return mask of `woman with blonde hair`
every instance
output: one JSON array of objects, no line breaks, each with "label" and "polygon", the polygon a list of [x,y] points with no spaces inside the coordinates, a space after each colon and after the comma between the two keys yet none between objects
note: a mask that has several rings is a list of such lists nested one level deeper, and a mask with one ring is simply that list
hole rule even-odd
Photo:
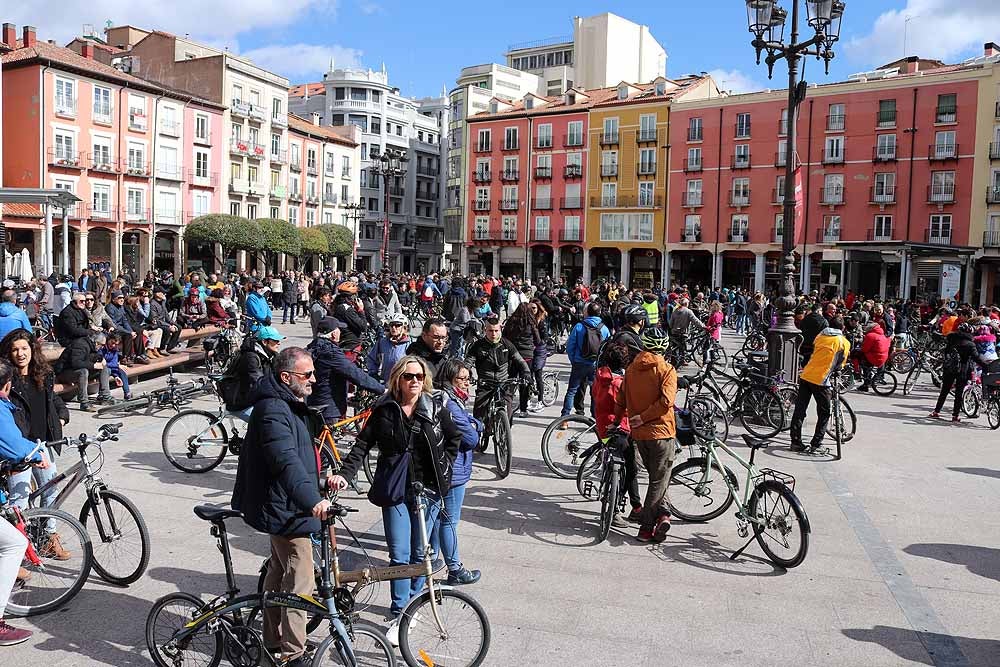
[{"label": "woman with blonde hair", "polygon": [[[450,490],[454,464],[462,437],[446,406],[448,398],[444,392],[434,390],[431,370],[424,360],[414,355],[403,356],[393,367],[386,384],[387,390],[372,406],[370,416],[345,461],[340,473],[331,480],[336,488],[345,489],[374,446],[379,452],[375,476],[367,498],[382,509],[383,524],[391,565],[417,564],[423,560],[414,484],[421,483],[427,495],[428,507],[424,519],[429,530],[436,524],[442,496]],[[398,618],[409,599],[423,589],[424,581],[422,577],[391,582],[391,612],[394,619],[387,632],[391,642],[398,645]]]}]

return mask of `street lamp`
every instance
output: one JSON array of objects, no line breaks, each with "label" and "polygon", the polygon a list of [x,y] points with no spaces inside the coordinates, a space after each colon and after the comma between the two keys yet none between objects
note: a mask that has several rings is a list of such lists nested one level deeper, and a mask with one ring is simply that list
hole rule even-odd
[{"label": "street lamp", "polygon": [[353,271],[356,267],[356,254],[358,238],[358,224],[361,218],[365,216],[367,208],[361,201],[355,203],[345,204],[342,207],[345,211],[346,216],[353,221],[352,229],[353,235],[352,244],[351,263],[349,269]]},{"label": "street lamp", "polygon": [[782,251],[784,258],[780,296],[775,302],[779,315],[776,325],[769,330],[768,345],[769,372],[773,375],[781,369],[789,379],[798,376],[798,346],[801,338],[794,324],[794,309],[796,305],[794,239],[795,193],[795,171],[794,154],[796,142],[796,110],[805,97],[805,82],[799,82],[799,63],[803,56],[813,56],[824,61],[826,74],[829,74],[829,63],[834,57],[833,47],[838,40],[845,3],[840,0],[805,0],[808,24],[814,34],[807,40],[799,42],[799,0],[792,0],[790,34],[788,43],[783,39],[788,13],[774,0],[746,0],[749,31],[755,36],[751,43],[755,47],[758,65],[764,53],[770,79],[773,75],[773,66],[784,58],[788,67],[788,119],[783,210]]},{"label": "street lamp", "polygon": [[385,213],[381,254],[382,258],[382,270],[387,271],[389,267],[389,229],[390,225],[389,210],[389,184],[392,179],[405,175],[408,158],[405,149],[386,147],[384,152],[380,154],[376,152],[368,154],[372,163],[368,169],[369,173],[382,176],[382,182],[384,189],[384,201]]}]

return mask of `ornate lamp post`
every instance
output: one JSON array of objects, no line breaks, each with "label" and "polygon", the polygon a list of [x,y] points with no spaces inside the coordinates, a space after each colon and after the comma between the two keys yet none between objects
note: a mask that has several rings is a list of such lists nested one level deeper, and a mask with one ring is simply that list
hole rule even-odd
[{"label": "ornate lamp post", "polygon": [[845,3],[839,0],[805,0],[808,26],[814,31],[813,37],[799,42],[799,0],[792,0],[790,35],[788,43],[784,42],[784,31],[788,12],[779,6],[777,0],[746,0],[749,31],[755,36],[752,45],[756,50],[758,66],[764,53],[770,79],[773,75],[774,64],[784,58],[788,67],[788,87],[787,136],[783,209],[782,252],[783,257],[781,295],[775,302],[779,315],[777,323],[769,332],[768,347],[769,372],[773,374],[782,369],[787,378],[796,378],[798,374],[798,346],[801,338],[794,324],[794,309],[796,305],[794,239],[795,199],[795,171],[794,154],[796,142],[796,112],[806,93],[805,81],[799,82],[799,64],[802,57],[810,55],[823,60],[828,74],[829,63],[834,57],[833,46],[838,41]]},{"label": "ornate lamp post", "polygon": [[346,212],[347,217],[353,221],[352,230],[353,234],[352,243],[351,263],[348,268],[353,271],[356,267],[356,254],[358,242],[358,224],[361,218],[365,216],[367,208],[364,204],[359,202],[342,205],[342,207]]},{"label": "ornate lamp post", "polygon": [[396,177],[405,175],[408,158],[405,150],[391,147],[386,147],[383,153],[370,154],[371,164],[368,168],[369,174],[374,174],[382,176],[382,182],[384,190],[384,202],[385,212],[381,253],[382,270],[389,271],[389,230],[390,226],[389,205],[390,182]]}]

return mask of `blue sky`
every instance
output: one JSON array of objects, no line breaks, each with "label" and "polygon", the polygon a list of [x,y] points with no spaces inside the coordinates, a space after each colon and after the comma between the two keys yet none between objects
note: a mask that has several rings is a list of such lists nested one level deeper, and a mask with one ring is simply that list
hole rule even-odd
[{"label": "blue sky", "polygon": [[[437,95],[443,86],[452,87],[460,68],[467,65],[500,61],[509,44],[572,34],[572,18],[610,11],[647,26],[668,53],[668,75],[712,71],[722,86],[736,91],[768,87],[765,66],[755,66],[744,4],[736,0],[705,0],[695,3],[666,0],[656,3],[621,0],[617,2],[531,2],[523,0],[490,3],[462,2],[415,3],[398,0],[172,0],[168,3],[137,3],[133,0],[99,0],[67,6],[63,0],[38,0],[9,7],[1,20],[36,24],[40,38],[53,38],[63,43],[80,33],[82,24],[126,23],[184,34],[242,53],[296,82],[319,80],[333,56],[337,63],[377,68],[385,61],[392,83],[409,96]],[[983,41],[1000,41],[1000,3],[996,0],[848,0],[841,40],[828,80],[841,79],[854,72],[867,70],[903,55],[903,33],[908,15],[909,53],[953,61],[981,53]],[[809,60],[805,76],[811,81],[825,81],[820,61]],[[781,66],[770,86],[783,87]]]}]

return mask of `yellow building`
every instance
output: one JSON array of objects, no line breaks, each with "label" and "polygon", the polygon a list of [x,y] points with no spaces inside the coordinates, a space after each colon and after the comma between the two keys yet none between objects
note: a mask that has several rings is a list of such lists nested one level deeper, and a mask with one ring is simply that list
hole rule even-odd
[{"label": "yellow building", "polygon": [[981,63],[988,75],[979,78],[979,87],[975,153],[976,157],[970,221],[969,245],[981,245],[977,263],[979,271],[979,304],[1000,304],[1000,47],[991,42],[985,45],[984,55],[971,62]]},{"label": "yellow building", "polygon": [[668,146],[670,101],[680,99],[697,99],[719,94],[711,77],[692,76],[676,80],[659,78],[648,84],[619,83],[614,99],[593,106],[589,111],[586,230],[587,246],[584,258],[584,282],[602,279],[621,280],[632,287],[645,288],[663,282],[666,217],[668,194]]}]

